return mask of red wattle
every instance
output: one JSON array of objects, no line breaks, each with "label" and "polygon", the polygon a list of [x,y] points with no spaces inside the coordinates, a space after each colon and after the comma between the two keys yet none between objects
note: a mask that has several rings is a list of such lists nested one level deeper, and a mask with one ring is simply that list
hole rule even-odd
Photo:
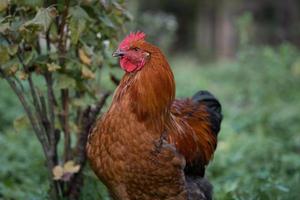
[{"label": "red wattle", "polygon": [[120,64],[121,68],[125,70],[127,72],[132,72],[134,71],[139,67],[129,61],[127,58],[124,57],[120,59]]}]

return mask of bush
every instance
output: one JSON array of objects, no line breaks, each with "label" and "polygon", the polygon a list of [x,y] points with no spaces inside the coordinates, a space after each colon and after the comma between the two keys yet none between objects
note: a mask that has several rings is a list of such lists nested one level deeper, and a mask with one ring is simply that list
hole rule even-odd
[{"label": "bush", "polygon": [[[116,39],[122,32],[124,23],[129,19],[129,15],[123,7],[123,1],[98,1],[94,0],[80,1],[60,0],[56,1],[38,0],[9,1],[5,0],[0,2],[0,77],[6,80],[12,91],[16,94],[16,98],[5,97],[2,105],[12,107],[14,102],[8,99],[18,99],[25,111],[26,115],[15,119],[14,126],[24,132],[26,124],[30,123],[32,130],[42,147],[43,155],[45,156],[48,178],[50,184],[49,199],[59,199],[63,197],[69,199],[79,199],[83,179],[83,170],[86,161],[85,148],[89,131],[110,93],[100,86],[101,68],[106,67],[113,67],[117,62],[111,59],[112,48],[116,43]],[[16,114],[8,114],[8,116],[1,116],[0,120],[5,123],[11,120]],[[2,112],[6,113],[7,107],[2,107]],[[27,180],[23,176],[20,182]],[[4,186],[10,188],[9,184],[4,184]],[[29,150],[28,158],[32,157]]]}]

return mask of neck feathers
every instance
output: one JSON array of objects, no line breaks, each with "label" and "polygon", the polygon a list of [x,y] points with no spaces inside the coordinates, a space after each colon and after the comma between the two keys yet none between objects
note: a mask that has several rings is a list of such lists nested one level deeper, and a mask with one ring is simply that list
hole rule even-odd
[{"label": "neck feathers", "polygon": [[147,51],[151,52],[151,57],[149,60],[141,70],[135,73],[126,73],[123,78],[117,90],[115,95],[114,100],[125,100],[140,121],[146,120],[149,118],[163,118],[168,115],[173,101],[175,97],[175,86],[173,74],[167,61],[165,57],[157,47],[148,44]]}]

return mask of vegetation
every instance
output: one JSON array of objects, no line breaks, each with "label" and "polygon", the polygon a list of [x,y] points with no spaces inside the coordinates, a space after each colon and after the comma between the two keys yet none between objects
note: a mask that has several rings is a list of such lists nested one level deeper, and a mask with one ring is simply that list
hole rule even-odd
[{"label": "vegetation", "polygon": [[[35,137],[41,145],[46,167],[43,176],[38,177],[37,183],[42,180],[41,185],[45,185],[43,177],[48,173],[48,182],[50,183],[49,196],[53,200],[65,197],[69,199],[79,199],[83,181],[83,171],[86,161],[85,148],[89,131],[103,106],[110,93],[100,86],[99,82],[101,75],[100,73],[102,66],[114,66],[117,62],[111,59],[111,45],[115,43],[118,33],[122,33],[122,25],[131,17],[122,6],[123,1],[79,1],[59,0],[55,1],[39,0],[10,1],[6,0],[0,2],[0,77],[7,82],[11,90],[15,93],[15,97],[6,96],[9,89],[5,88],[3,93],[4,101],[1,119],[6,124],[13,118],[15,113],[7,114],[9,108],[15,109],[20,108],[13,105],[18,98],[26,114],[17,118],[14,122],[15,127],[20,131],[24,131],[27,123],[31,125],[32,130],[28,131],[35,133]],[[35,152],[33,148],[32,151],[24,151],[20,159],[30,159]],[[36,144],[31,143],[33,136],[29,135],[28,145],[20,143],[20,148],[32,147],[36,148]],[[11,169],[5,168],[4,179],[14,173],[5,171]],[[11,184],[11,194],[15,196],[15,184]],[[3,181],[2,188],[6,188],[12,183]],[[9,145],[7,149],[17,150],[15,146]],[[28,187],[32,186],[34,179],[27,183]],[[47,191],[37,186],[30,189],[39,188],[42,192]],[[23,183],[24,177],[16,180]],[[28,191],[23,194],[35,194]],[[3,146],[11,144],[4,142]],[[8,155],[9,159],[14,158]]]},{"label": "vegetation", "polygon": [[299,126],[300,98],[299,88],[300,82],[300,74],[299,51],[290,45],[286,44],[277,48],[263,47],[258,48],[250,47],[241,51],[235,63],[219,63],[214,67],[208,66],[197,69],[197,63],[191,63],[190,59],[182,59],[173,61],[177,83],[177,94],[183,97],[191,94],[198,89],[203,88],[208,89],[218,96],[223,106],[224,118],[220,134],[219,144],[214,159],[207,171],[207,175],[214,185],[216,199],[228,200],[235,199],[261,199],[265,200],[280,199],[289,200],[298,198],[299,194],[298,186],[300,182],[300,162],[299,158],[300,146]]}]

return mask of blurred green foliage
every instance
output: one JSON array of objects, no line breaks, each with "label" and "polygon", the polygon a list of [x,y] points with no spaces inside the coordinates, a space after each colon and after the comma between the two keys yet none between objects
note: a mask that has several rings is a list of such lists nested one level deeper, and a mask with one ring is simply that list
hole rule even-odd
[{"label": "blurred green foliage", "polygon": [[216,67],[208,66],[204,68],[196,68],[198,63],[192,62],[189,58],[174,60],[172,64],[175,68],[175,75],[177,79],[177,94],[182,97],[190,95],[198,89],[207,89],[213,92],[220,100],[223,106],[224,117],[217,150],[214,158],[207,171],[207,175],[214,185],[215,198],[224,200],[239,199],[261,199],[265,200],[282,199],[297,199],[299,195],[300,173],[300,161],[299,157],[300,151],[300,114],[300,74],[299,51],[291,45],[284,44],[277,48],[265,47],[248,47],[241,51],[235,63],[218,63]]},{"label": "blurred green foliage", "polygon": [[[42,199],[46,199],[48,185],[46,168],[42,167],[45,165],[42,153],[42,149],[36,140],[32,140],[33,135],[24,133],[17,133],[10,130],[8,134],[0,134],[0,147],[1,155],[0,160],[1,164],[0,169],[0,199]],[[13,106],[8,109],[6,107],[6,112],[12,112],[14,108]],[[11,95],[12,99],[15,97]]]},{"label": "blurred green foliage", "polygon": [[[178,27],[178,23],[176,17],[173,15],[162,12],[142,12],[135,22],[136,23],[135,28],[137,30],[143,30],[146,34],[147,32],[147,40],[152,43],[160,47],[163,51],[168,52],[171,48],[173,44],[176,39],[176,32]],[[151,24],[151,26],[148,25]]]},{"label": "blurred green foliage", "polygon": [[[177,87],[177,97],[183,97],[190,96],[199,89],[207,89],[217,96],[223,105],[224,119],[219,137],[219,144],[214,158],[207,171],[207,175],[214,185],[215,199],[261,199],[266,200],[281,199],[285,200],[297,199],[299,195],[300,175],[300,137],[299,133],[300,129],[300,94],[299,90],[300,80],[300,52],[288,43],[275,48],[265,47],[248,47],[241,50],[235,62],[223,62],[201,66],[196,60],[189,57],[175,57],[170,59],[175,75]],[[26,133],[17,133],[13,130],[6,127],[0,137],[1,162],[0,171],[0,188],[0,198],[9,199],[44,199],[45,191],[46,169],[41,167],[43,161],[39,145]],[[104,188],[88,168],[85,172],[86,177],[81,199],[104,199],[108,199]],[[0,123],[9,122],[16,111],[15,97],[7,90],[4,102],[1,98],[0,112],[2,117]],[[106,81],[108,88],[109,72],[112,69],[104,68],[102,81]],[[6,91],[7,87],[0,81],[0,91]],[[3,117],[1,113],[6,113],[8,117]]]},{"label": "blurred green foliage", "polygon": [[[1,98],[0,105],[0,123],[1,123],[0,127],[0,131],[4,131],[7,128],[11,127],[13,123],[13,122],[17,116],[20,116],[23,111],[20,104],[19,103],[18,99],[13,96],[14,95],[6,92],[0,92],[0,100]],[[6,91],[10,90],[9,86],[8,85],[4,80],[0,80],[0,90],[2,91]],[[7,109],[8,107],[9,109],[9,110]]]}]

